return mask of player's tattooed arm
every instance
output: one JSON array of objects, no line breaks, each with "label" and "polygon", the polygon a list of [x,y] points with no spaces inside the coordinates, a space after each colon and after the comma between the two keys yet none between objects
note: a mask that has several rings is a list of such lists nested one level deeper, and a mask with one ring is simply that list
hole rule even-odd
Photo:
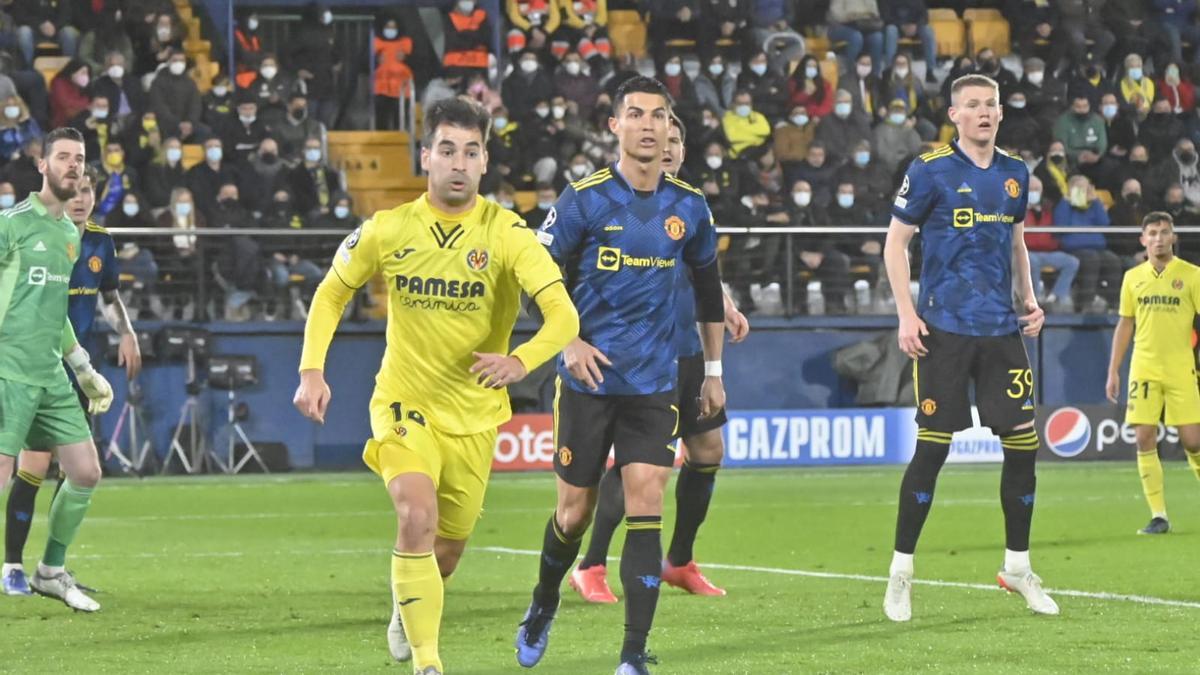
[{"label": "player's tattooed arm", "polygon": [[102,315],[110,326],[121,336],[118,351],[118,364],[125,367],[128,380],[133,380],[141,372],[142,360],[139,345],[126,308],[117,290],[102,292]]}]

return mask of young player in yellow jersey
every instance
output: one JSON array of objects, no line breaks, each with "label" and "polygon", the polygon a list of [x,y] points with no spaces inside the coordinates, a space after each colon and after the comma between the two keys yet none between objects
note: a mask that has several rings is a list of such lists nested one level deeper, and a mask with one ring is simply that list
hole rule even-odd
[{"label": "young player in yellow jersey", "polygon": [[1170,528],[1165,504],[1163,471],[1156,445],[1159,420],[1177,428],[1191,468],[1200,479],[1200,396],[1191,341],[1193,321],[1200,308],[1200,268],[1174,256],[1173,247],[1176,241],[1172,217],[1164,212],[1152,212],[1143,218],[1141,242],[1146,249],[1147,261],[1126,272],[1121,289],[1120,317],[1113,339],[1106,389],[1108,399],[1116,404],[1121,390],[1120,367],[1133,337],[1134,347],[1129,377],[1125,423],[1136,428],[1137,462],[1145,495],[1152,513],[1152,520],[1139,534],[1166,534]]},{"label": "young player in yellow jersey", "polygon": [[[326,352],[346,303],[374,274],[383,273],[389,288],[387,345],[370,404],[372,435],[364,451],[364,462],[383,479],[395,507],[398,528],[391,568],[394,616],[388,644],[397,659],[406,659],[409,647],[397,640],[401,619],[417,674],[442,674],[437,644],[443,603],[443,579],[453,572],[479,515],[489,475],[498,426],[511,416],[506,388],[555,355],[578,334],[578,316],[562,282],[561,271],[518,215],[478,196],[479,181],[486,168],[490,117],[480,105],[458,98],[433,104],[426,113],[421,165],[428,174],[428,191],[413,202],[376,214],[345,239],[335,255],[332,267],[316,293],[306,327],[295,406],[305,415],[322,423],[331,397],[323,375]],[[523,291],[536,301],[545,323],[529,341],[509,352],[509,341]]]}]

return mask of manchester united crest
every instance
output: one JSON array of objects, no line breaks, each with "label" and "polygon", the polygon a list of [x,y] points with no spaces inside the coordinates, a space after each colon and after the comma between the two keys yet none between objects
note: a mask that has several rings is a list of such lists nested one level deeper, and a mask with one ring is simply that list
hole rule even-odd
[{"label": "manchester united crest", "polygon": [[101,259],[97,256],[91,256],[88,261],[88,269],[93,273],[100,273],[103,267],[103,263]]},{"label": "manchester united crest", "polygon": [[931,416],[937,411],[937,404],[933,399],[927,398],[921,402],[920,407],[922,413],[927,416]]},{"label": "manchester united crest", "polygon": [[1019,197],[1021,193],[1020,185],[1017,180],[1010,178],[1004,183],[1005,190],[1008,196],[1015,199]]},{"label": "manchester united crest", "polygon": [[680,217],[673,215],[665,219],[664,228],[668,236],[673,240],[677,241],[683,238],[686,232],[686,224]]},{"label": "manchester united crest", "polygon": [[570,465],[573,459],[572,451],[568,447],[564,446],[558,450],[558,458],[561,465],[565,467]]}]

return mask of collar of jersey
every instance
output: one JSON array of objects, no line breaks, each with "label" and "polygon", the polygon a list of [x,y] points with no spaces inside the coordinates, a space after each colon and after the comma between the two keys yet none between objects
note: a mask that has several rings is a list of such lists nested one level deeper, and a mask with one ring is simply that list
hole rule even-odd
[{"label": "collar of jersey", "polygon": [[475,203],[469,211],[457,214],[450,214],[443,212],[438,209],[429,201],[427,192],[420,197],[424,207],[433,215],[435,221],[446,223],[465,223],[478,213],[482,206],[484,199],[481,195],[477,195],[475,199]]},{"label": "collar of jersey", "polygon": [[950,145],[954,153],[961,159],[966,162],[972,167],[982,171],[987,171],[996,166],[998,162],[998,157],[1002,155],[994,146],[993,149],[992,161],[987,168],[981,167],[975,163],[973,159],[967,155],[961,148],[958,143],[958,138],[955,138],[950,141]]},{"label": "collar of jersey", "polygon": [[1155,278],[1161,278],[1169,272],[1179,259],[1179,256],[1172,256],[1172,258],[1164,267],[1161,273],[1156,270],[1152,260],[1147,259],[1146,263]]},{"label": "collar of jersey", "polygon": [[[615,181],[625,189],[635,194],[639,192],[633,188],[618,169],[618,165],[615,161],[610,167],[612,176]],[[660,171],[659,181],[654,191],[656,194],[661,190],[667,179],[666,173]]]}]

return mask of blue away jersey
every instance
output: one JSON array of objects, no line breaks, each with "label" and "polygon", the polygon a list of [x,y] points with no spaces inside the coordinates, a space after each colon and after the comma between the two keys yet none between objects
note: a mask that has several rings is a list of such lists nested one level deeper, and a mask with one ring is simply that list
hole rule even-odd
[{"label": "blue away jersey", "polygon": [[112,237],[103,227],[88,223],[85,227],[81,240],[81,253],[74,266],[69,283],[68,315],[79,343],[86,348],[90,346],[91,333],[96,317],[99,293],[115,290],[119,288],[119,266]]},{"label": "blue away jersey", "polygon": [[539,230],[539,237],[557,263],[565,267],[568,289],[580,316],[580,337],[603,352],[613,362],[611,367],[601,366],[604,381],[596,392],[591,392],[569,375],[560,356],[558,370],[565,383],[578,391],[603,395],[642,395],[671,391],[676,385],[678,283],[682,265],[704,267],[716,259],[716,236],[710,212],[701,191],[664,173],[654,193],[636,193],[613,165],[566,187]]},{"label": "blue away jersey", "polygon": [[917,313],[928,323],[946,332],[978,336],[1008,335],[1018,330],[1012,287],[1012,249],[1014,224],[1023,222],[1027,207],[1028,169],[1022,161],[997,150],[989,167],[982,170],[953,142],[915,158],[908,168],[893,205],[892,214],[901,221],[920,228],[923,257]]}]

